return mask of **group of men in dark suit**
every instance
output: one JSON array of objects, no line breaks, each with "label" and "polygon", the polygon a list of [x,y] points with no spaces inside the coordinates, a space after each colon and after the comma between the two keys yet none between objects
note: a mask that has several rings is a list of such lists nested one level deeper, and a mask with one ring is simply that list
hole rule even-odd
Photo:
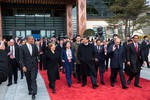
[{"label": "group of men in dark suit", "polygon": [[[100,38],[96,40],[96,44],[92,43],[93,44],[89,43],[89,38],[87,37],[83,38],[81,42],[81,37],[77,35],[76,38],[76,42],[72,43],[71,44],[72,49],[74,50],[76,62],[74,65],[75,73],[76,71],[77,81],[78,83],[82,83],[83,88],[87,83],[87,78],[89,75],[92,83],[93,90],[94,89],[98,88],[97,81],[97,74],[99,69],[100,77],[101,81],[99,82],[103,85],[105,85],[104,77],[104,73],[108,68],[107,69],[108,64],[108,60],[110,57],[110,65],[111,73],[110,78],[111,86],[114,87],[118,73],[119,72],[123,90],[128,88],[126,84],[130,84],[134,77],[135,77],[135,81],[134,86],[139,87],[137,88],[142,88],[139,84],[141,65],[147,63],[148,69],[149,67],[148,57],[150,44],[146,35],[144,38],[141,45],[138,41],[138,37],[139,38],[137,35],[133,36],[133,42],[132,40],[128,38],[126,42],[125,42],[121,46],[121,42],[118,36],[118,35],[115,34],[112,40],[107,44],[105,40],[104,40],[102,45]],[[27,82],[29,92],[29,96],[30,94],[34,100],[37,93],[37,86],[36,81],[38,69],[38,59],[40,62],[40,70],[44,69],[43,68],[43,55],[47,50],[47,46],[49,42],[47,39],[43,39],[36,45],[35,46],[34,38],[31,36],[27,36],[26,39],[26,43],[20,46],[12,39],[10,40],[10,44],[9,46],[5,48],[2,46],[3,42],[0,42],[0,57],[4,57],[6,59],[0,59],[0,62],[3,62],[4,67],[0,67],[0,83],[6,80],[8,75],[8,86],[12,85],[12,76],[14,76],[14,81],[15,85],[17,83],[18,75],[18,68],[20,67],[25,74]],[[63,43],[64,45],[65,40],[61,39],[60,39],[57,45],[56,50],[57,50],[60,57],[61,57],[61,52],[64,47]],[[125,72],[128,73],[129,78],[126,83],[126,80],[123,73],[123,65],[125,62]],[[59,65],[63,72],[65,71],[63,64],[60,60]]]}]

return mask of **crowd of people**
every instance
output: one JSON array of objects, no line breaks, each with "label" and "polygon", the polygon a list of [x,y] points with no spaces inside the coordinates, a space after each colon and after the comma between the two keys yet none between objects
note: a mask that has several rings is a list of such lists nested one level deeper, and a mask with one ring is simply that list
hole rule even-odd
[{"label": "crowd of people", "polygon": [[[12,39],[8,42],[5,40],[0,40],[0,84],[8,79],[8,85],[6,86],[11,86],[13,82],[17,85],[18,77],[18,69],[20,70],[21,80],[25,75],[26,79],[29,93],[29,95],[32,95],[32,99],[36,99],[35,95],[37,94],[37,85],[36,81],[38,70],[46,70],[47,72],[49,83],[49,87],[54,94],[56,92],[55,85],[56,80],[61,78],[59,74],[61,71],[66,77],[66,82],[68,83],[68,87],[71,87],[73,83],[72,80],[72,75],[77,79],[77,83],[82,85],[82,87],[86,86],[87,82],[87,77],[89,76],[92,84],[92,88],[95,89],[99,86],[97,80],[98,75],[100,75],[100,83],[105,86],[105,77],[104,72],[108,71],[109,61],[110,59],[110,86],[114,87],[118,73],[119,71],[120,78],[122,85],[122,89],[128,89],[127,84],[129,85],[135,77],[134,87],[142,88],[139,83],[140,77],[140,73],[141,67],[147,65],[148,68],[150,68],[148,59],[150,44],[148,40],[148,36],[144,36],[143,41],[139,44],[139,35],[134,35],[131,39],[128,35],[126,38],[126,41],[123,43],[117,34],[114,34],[112,41],[102,40],[97,38],[90,40],[89,37],[84,37],[82,39],[80,35],[78,35],[72,40],[66,37],[57,39],[53,37],[49,39],[45,38],[39,40],[35,40],[32,36],[26,36],[26,39],[22,39],[18,38]],[[127,80],[124,76],[124,71],[129,77]]]}]

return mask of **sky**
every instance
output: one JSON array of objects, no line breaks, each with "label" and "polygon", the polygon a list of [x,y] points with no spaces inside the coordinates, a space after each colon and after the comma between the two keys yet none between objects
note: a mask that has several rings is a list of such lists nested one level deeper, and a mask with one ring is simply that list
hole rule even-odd
[{"label": "sky", "polygon": [[150,6],[150,0],[147,0],[149,3]]}]

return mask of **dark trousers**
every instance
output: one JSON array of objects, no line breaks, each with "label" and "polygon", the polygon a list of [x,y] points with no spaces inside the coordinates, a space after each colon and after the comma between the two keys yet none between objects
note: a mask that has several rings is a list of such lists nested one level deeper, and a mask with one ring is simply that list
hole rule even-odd
[{"label": "dark trousers", "polygon": [[43,70],[43,55],[40,55],[40,63],[39,61],[40,70]]},{"label": "dark trousers", "polygon": [[149,62],[148,59],[148,55],[145,55],[145,59],[147,64],[147,67],[150,68]]},{"label": "dark trousers", "polygon": [[125,87],[126,86],[126,82],[125,78],[123,74],[123,68],[111,68],[111,84],[115,84],[114,83],[117,77],[117,73],[119,72],[120,78],[122,85],[122,87]]},{"label": "dark trousers", "polygon": [[66,63],[62,62],[62,71],[64,74],[65,70],[65,64]]},{"label": "dark trousers", "polygon": [[107,71],[108,69],[109,58],[106,56],[105,61],[105,65]]},{"label": "dark trousers", "polygon": [[[89,66],[86,64],[83,66],[81,67],[87,67],[88,69],[88,70],[92,84],[93,85],[97,84],[96,83],[96,75],[91,71]],[[86,84],[87,82],[87,75],[82,75],[82,84]],[[94,66],[93,65],[93,67],[94,67]]]},{"label": "dark trousers", "polygon": [[72,79],[71,75],[72,77],[73,66],[73,62],[68,62],[68,64],[65,64],[65,71],[66,77],[68,84],[68,85],[72,85]]},{"label": "dark trousers", "polygon": [[101,82],[104,82],[104,75],[105,67],[105,63],[103,62],[98,62],[98,64],[96,64],[95,68],[96,66],[96,77],[97,79],[98,69],[99,67],[100,78]]},{"label": "dark trousers", "polygon": [[23,79],[24,73],[22,67],[21,69],[21,65],[20,64],[20,69],[21,79]]},{"label": "dark trousers", "polygon": [[26,79],[28,87],[29,92],[33,94],[37,94],[37,85],[36,81],[37,75],[37,68],[36,67],[32,67],[30,71],[27,70],[27,72],[25,72]]},{"label": "dark trousers", "polygon": [[52,89],[55,89],[55,81],[50,81],[49,83],[49,87]]},{"label": "dark trousers", "polygon": [[76,64],[76,72],[78,81],[81,81],[81,64]]},{"label": "dark trousers", "polygon": [[9,71],[8,82],[10,85],[12,82],[12,77],[14,74],[14,82],[17,82],[18,76],[18,64],[16,60],[17,59],[10,59]]},{"label": "dark trousers", "polygon": [[129,78],[128,80],[130,81],[133,80],[134,76],[135,78],[135,82],[134,83],[135,85],[139,85],[140,73],[140,68],[137,73],[132,73]]},{"label": "dark trousers", "polygon": [[7,76],[4,72],[0,71],[0,83],[7,81]]}]

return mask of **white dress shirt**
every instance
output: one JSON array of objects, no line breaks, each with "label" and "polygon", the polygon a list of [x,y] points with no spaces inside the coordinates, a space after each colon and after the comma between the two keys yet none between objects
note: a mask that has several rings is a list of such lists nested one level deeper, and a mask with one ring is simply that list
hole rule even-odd
[{"label": "white dress shirt", "polygon": [[30,53],[31,56],[32,54],[32,45],[28,43],[26,43]]}]

